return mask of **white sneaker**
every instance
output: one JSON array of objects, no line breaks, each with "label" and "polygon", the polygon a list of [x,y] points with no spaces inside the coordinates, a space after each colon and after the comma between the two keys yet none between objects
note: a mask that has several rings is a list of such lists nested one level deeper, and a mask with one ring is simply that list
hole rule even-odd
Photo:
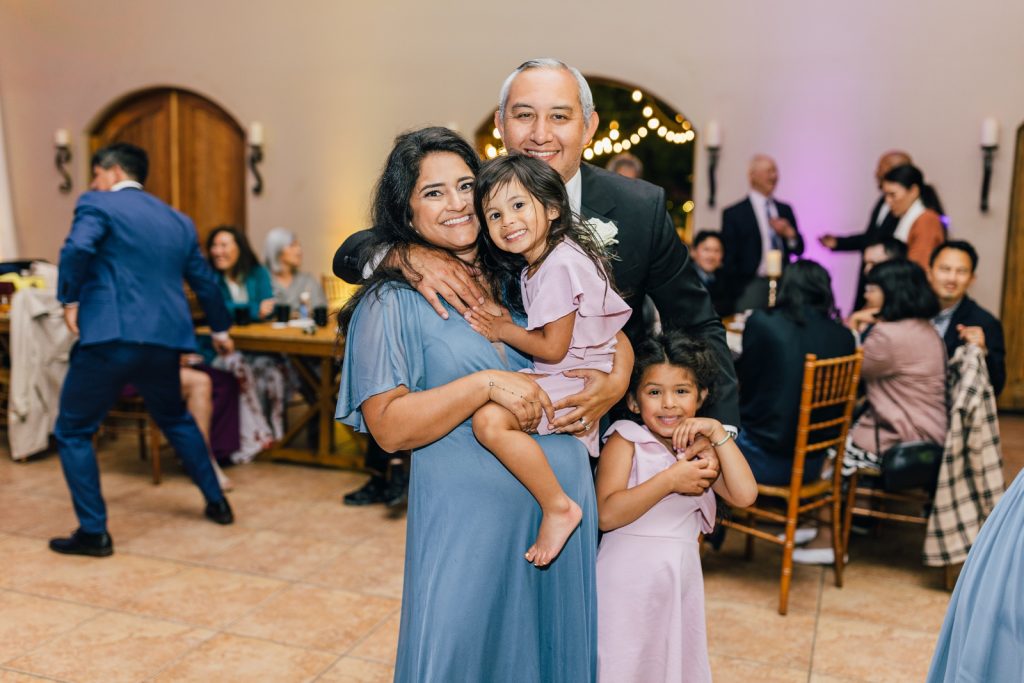
[{"label": "white sneaker", "polygon": [[[794,563],[806,565],[833,565],[835,561],[834,549],[830,548],[798,548],[793,550],[792,558]],[[844,555],[844,562],[848,562],[848,555]]]},{"label": "white sneaker", "polygon": [[[794,538],[794,545],[799,546],[808,543],[816,537],[818,533],[818,527],[799,527],[795,529]],[[777,534],[776,538],[780,541],[785,541],[785,533]]]}]

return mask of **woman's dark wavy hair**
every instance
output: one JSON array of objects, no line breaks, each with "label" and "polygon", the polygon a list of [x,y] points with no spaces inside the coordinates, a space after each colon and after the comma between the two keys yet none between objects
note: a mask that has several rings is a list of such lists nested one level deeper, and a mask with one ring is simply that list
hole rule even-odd
[{"label": "woman's dark wavy hair", "polygon": [[707,395],[700,409],[705,410],[713,401],[720,371],[716,357],[708,344],[702,339],[690,336],[678,331],[670,331],[657,336],[644,339],[635,349],[635,359],[630,382],[630,394],[636,399],[645,372],[652,366],[666,364],[685,369],[692,373],[700,390],[707,390]]},{"label": "woman's dark wavy hair", "polygon": [[915,186],[919,188],[921,200],[925,207],[934,211],[940,215],[946,215],[938,195],[933,186],[925,183],[922,171],[912,164],[904,164],[893,168],[884,175],[883,181],[896,183],[909,190]]},{"label": "woman's dark wavy hair", "polygon": [[882,320],[890,322],[907,319],[930,319],[939,313],[940,307],[937,298],[930,285],[924,270],[915,262],[905,259],[893,259],[874,266],[866,277],[866,284],[878,286],[882,290],[884,301],[878,316]]},{"label": "woman's dark wavy hair", "polygon": [[224,274],[237,282],[244,282],[248,277],[248,275],[260,264],[244,232],[232,225],[220,225],[211,230],[206,239],[206,247],[207,257],[210,261],[212,267],[212,261],[209,257],[211,247],[216,236],[222,233],[228,233],[234,238],[239,250],[239,257],[234,267]]},{"label": "woman's dark wavy hair", "polygon": [[804,314],[808,308],[834,320],[839,320],[839,312],[835,305],[830,276],[826,269],[813,260],[799,260],[786,267],[781,279],[776,309],[800,326],[804,325],[806,321]]},{"label": "woman's dark wavy hair", "polygon": [[[374,227],[372,243],[363,250],[360,270],[364,269],[368,261],[384,249],[397,257],[401,266],[379,264],[373,274],[349,300],[338,314],[339,334],[344,335],[356,307],[369,291],[380,289],[374,286],[389,280],[410,285],[401,268],[416,272],[409,261],[407,247],[414,245],[443,252],[444,250],[426,241],[412,226],[411,200],[423,159],[433,153],[456,153],[476,176],[480,167],[480,158],[470,144],[455,132],[443,127],[428,127],[400,134],[396,139],[373,192],[371,215]],[[518,294],[518,284],[514,289]]]},{"label": "woman's dark wavy hair", "polygon": [[525,155],[511,154],[485,162],[478,176],[474,196],[475,209],[481,225],[479,240],[480,263],[493,291],[499,291],[511,281],[518,283],[519,275],[527,263],[523,256],[500,250],[490,235],[484,209],[488,197],[516,181],[547,210],[555,209],[559,215],[550,223],[545,250],[540,258],[530,266],[531,273],[536,271],[556,246],[566,239],[574,241],[592,261],[608,287],[614,288],[607,252],[598,240],[596,235],[571,209],[564,183],[557,172],[544,162]]}]

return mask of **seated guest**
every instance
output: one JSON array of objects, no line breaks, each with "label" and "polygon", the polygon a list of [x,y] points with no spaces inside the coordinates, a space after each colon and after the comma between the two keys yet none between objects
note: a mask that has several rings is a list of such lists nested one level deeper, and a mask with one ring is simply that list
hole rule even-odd
[{"label": "seated guest", "polygon": [[914,441],[944,442],[948,419],[946,403],[946,348],[930,321],[939,311],[939,304],[923,270],[914,261],[899,259],[880,264],[869,272],[866,297],[879,311],[863,343],[864,358],[861,376],[866,388],[867,409],[851,428],[844,465],[844,473],[851,473],[857,466],[878,464],[880,454],[897,444]]},{"label": "seated guest", "polygon": [[643,177],[643,163],[633,154],[627,152],[623,152],[613,156],[605,167],[607,170],[627,178],[640,179]]},{"label": "seated guest", "polygon": [[[219,359],[219,367],[233,373],[238,378],[242,392],[240,403],[244,462],[254,456],[253,448],[245,444],[269,445],[268,430],[274,439],[284,435],[285,405],[290,392],[287,372],[282,358],[274,354],[243,353],[233,355],[227,359]],[[207,239],[208,257],[218,276],[222,295],[229,307],[237,315],[238,310],[245,310],[253,321],[267,319],[272,315],[275,303],[269,273],[258,262],[244,233],[232,226],[220,226],[211,231]]]},{"label": "seated guest", "polygon": [[972,245],[965,241],[947,241],[935,249],[930,258],[929,278],[942,310],[931,321],[945,343],[948,357],[952,358],[957,347],[965,343],[977,344],[985,354],[988,373],[995,395],[999,395],[1005,384],[1005,348],[1003,331],[1000,321],[965,294],[975,280],[978,256]]},{"label": "seated guest", "polygon": [[274,304],[274,296],[269,273],[258,262],[244,233],[232,226],[219,226],[211,231],[207,238],[206,245],[209,260],[217,274],[225,301],[233,312],[241,308],[248,308],[251,321],[257,321],[269,318],[273,312]]},{"label": "seated guest", "polygon": [[749,169],[750,190],[748,197],[723,210],[721,236],[724,249],[723,271],[738,293],[737,309],[762,307],[766,304],[768,288],[764,279],[768,274],[767,253],[775,249],[781,252],[783,269],[793,256],[800,256],[804,249],[803,239],[798,230],[795,215],[790,206],[773,198],[778,179],[778,171],[773,159],[765,155],[757,155],[751,161]]},{"label": "seated guest", "polygon": [[[743,428],[737,438],[737,444],[745,455],[758,483],[770,485],[786,485],[790,483],[802,385],[805,354],[812,353],[821,359],[853,354],[856,346],[855,337],[838,321],[829,274],[822,266],[813,261],[799,260],[789,266],[781,278],[776,308],[754,311],[746,321],[743,335],[742,354],[736,364],[740,387],[740,409]],[[820,476],[824,457],[809,457],[805,465],[804,482],[812,481]]]},{"label": "seated guest", "polygon": [[[223,455],[227,457],[238,450],[239,442],[238,419],[238,382],[232,375],[208,366],[199,368],[183,365],[180,370],[182,397],[200,432],[209,451],[212,465],[222,490],[229,491],[234,487],[220,468],[212,442],[215,429],[228,434],[217,434],[220,442],[228,441],[233,447]],[[183,357],[183,362],[202,358],[190,356]]]},{"label": "seated guest", "polygon": [[732,296],[732,292],[728,286],[728,280],[722,276],[721,269],[723,261],[723,248],[720,234],[716,231],[708,230],[701,230],[694,238],[691,249],[692,262],[699,278],[711,296],[713,305],[718,315],[724,317],[734,313]]},{"label": "seated guest", "polygon": [[326,295],[320,283],[313,275],[301,271],[303,252],[296,235],[286,228],[278,227],[271,230],[266,236],[264,249],[265,263],[271,275],[271,281],[275,303],[290,306],[292,312],[298,312],[302,301],[302,293],[308,293],[310,308],[327,307]]},{"label": "seated guest", "polygon": [[926,271],[929,267],[929,261],[932,251],[945,240],[945,229],[941,217],[943,210],[936,192],[930,185],[925,184],[922,172],[914,165],[906,164],[894,168],[885,174],[882,185],[884,195],[891,212],[899,220],[892,236],[907,244],[909,259]]}]

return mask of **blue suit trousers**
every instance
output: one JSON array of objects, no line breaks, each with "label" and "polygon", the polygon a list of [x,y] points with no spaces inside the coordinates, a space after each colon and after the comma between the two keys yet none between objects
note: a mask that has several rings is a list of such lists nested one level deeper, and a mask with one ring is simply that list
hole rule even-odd
[{"label": "blue suit trousers", "polygon": [[116,341],[74,348],[61,394],[60,407],[55,433],[63,469],[81,530],[90,533],[106,533],[106,508],[101,492],[98,466],[92,440],[102,420],[115,403],[127,383],[133,384],[145,402],[146,408],[179,456],[187,473],[199,487],[208,503],[223,500],[224,496],[212,467],[206,445],[194,420],[187,410],[181,395],[179,357],[181,351],[161,346]]}]

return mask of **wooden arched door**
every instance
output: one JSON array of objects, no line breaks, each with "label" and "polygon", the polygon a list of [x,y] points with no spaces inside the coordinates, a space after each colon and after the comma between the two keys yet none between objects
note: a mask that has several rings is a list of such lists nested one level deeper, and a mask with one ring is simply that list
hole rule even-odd
[{"label": "wooden arched door", "polygon": [[1008,232],[1005,254],[1005,264],[1001,321],[1003,325],[1006,344],[1006,359],[1007,381],[999,402],[1001,409],[1024,410],[1024,124],[1018,129],[1015,144],[1015,158]]},{"label": "wooden arched door", "polygon": [[245,230],[245,133],[234,118],[214,102],[189,91],[169,88],[158,88],[135,93],[115,103],[94,126],[90,139],[91,151],[113,142],[128,142],[144,148],[149,156],[149,176],[145,184],[147,190],[192,218],[196,225],[201,245],[210,230],[218,225],[231,224]]}]

